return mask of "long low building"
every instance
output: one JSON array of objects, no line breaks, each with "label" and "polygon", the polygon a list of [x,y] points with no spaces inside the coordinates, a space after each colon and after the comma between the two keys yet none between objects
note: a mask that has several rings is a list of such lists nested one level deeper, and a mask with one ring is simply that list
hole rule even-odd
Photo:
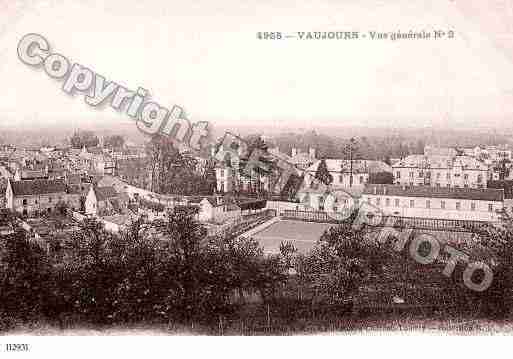
[{"label": "long low building", "polygon": [[493,189],[455,188],[423,186],[388,185],[369,185],[365,186],[361,200],[380,209],[385,215],[389,215],[405,217],[461,220],[486,221],[496,222],[502,218],[504,209],[504,189]]}]

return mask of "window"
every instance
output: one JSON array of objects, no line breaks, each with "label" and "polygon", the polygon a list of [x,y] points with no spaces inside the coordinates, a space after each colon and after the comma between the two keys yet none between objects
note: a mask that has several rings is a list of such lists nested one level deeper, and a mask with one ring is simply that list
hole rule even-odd
[{"label": "window", "polygon": [[477,178],[477,182],[480,183],[482,182],[482,175],[478,175]]},{"label": "window", "polygon": [[367,203],[370,204],[371,204],[371,200],[369,196],[367,199]]},{"label": "window", "polygon": [[364,177],[362,176],[360,176],[359,179],[360,184],[363,184],[364,182]]},{"label": "window", "polygon": [[426,200],[426,208],[429,209],[430,207],[430,200]]},{"label": "window", "polygon": [[53,202],[52,201],[52,197],[49,197],[49,203]]},{"label": "window", "polygon": [[395,199],[394,201],[395,203],[395,207],[399,207],[400,203],[399,199]]},{"label": "window", "polygon": [[468,174],[464,174],[464,179],[467,180],[468,180]]},{"label": "window", "polygon": [[380,200],[379,196],[377,199],[376,197],[376,205],[378,205],[379,206],[381,201]]},{"label": "window", "polygon": [[423,173],[421,170],[418,175],[420,178],[423,178]]},{"label": "window", "polygon": [[461,208],[461,203],[460,202],[456,202],[455,207],[456,205],[456,210],[460,210]]},{"label": "window", "polygon": [[446,205],[445,201],[441,201],[441,209],[445,209],[446,207]]},{"label": "window", "polygon": [[447,173],[446,175],[446,179],[449,180],[451,179],[450,173]]},{"label": "window", "polygon": [[438,180],[439,179],[441,175],[440,171],[439,173],[438,171],[436,176]]},{"label": "window", "polygon": [[491,212],[493,211],[493,204],[488,204],[488,211]]},{"label": "window", "polygon": [[341,173],[339,176],[339,183],[343,183],[343,176]]},{"label": "window", "polygon": [[475,211],[476,207],[476,204],[473,202],[472,202],[470,207],[471,209],[471,211]]},{"label": "window", "polygon": [[413,208],[415,204],[414,201],[415,200],[410,200],[410,208]]},{"label": "window", "polygon": [[396,174],[396,178],[399,179],[401,178],[400,173],[400,171],[397,171]]},{"label": "window", "polygon": [[409,177],[412,178],[414,177],[414,173],[413,172],[409,172]]},{"label": "window", "polygon": [[23,205],[27,205],[28,202],[27,199],[23,199],[22,203]]},{"label": "window", "polygon": [[390,199],[388,198],[385,199],[385,204],[387,207],[390,206]]},{"label": "window", "polygon": [[441,186],[440,183],[436,183],[436,187],[440,187]]}]

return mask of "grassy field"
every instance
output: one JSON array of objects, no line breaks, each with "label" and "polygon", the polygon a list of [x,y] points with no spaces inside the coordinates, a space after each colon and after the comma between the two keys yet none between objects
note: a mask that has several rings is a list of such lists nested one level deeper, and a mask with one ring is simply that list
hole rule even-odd
[{"label": "grassy field", "polygon": [[253,236],[264,248],[266,252],[274,253],[279,251],[279,246],[282,241],[291,241],[298,250],[300,252],[306,252],[313,247],[315,243],[320,237],[324,231],[333,226],[333,224],[329,224],[308,222],[288,220],[283,220],[271,225]]}]

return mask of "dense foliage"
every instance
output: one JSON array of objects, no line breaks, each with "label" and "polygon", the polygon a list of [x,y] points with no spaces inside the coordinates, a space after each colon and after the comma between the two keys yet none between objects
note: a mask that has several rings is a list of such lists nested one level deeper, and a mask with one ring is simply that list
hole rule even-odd
[{"label": "dense foliage", "polygon": [[[0,328],[5,330],[24,323],[41,322],[65,327],[87,323],[98,325],[153,323],[201,323],[214,328],[222,318],[232,318],[240,322],[257,297],[259,303],[252,315],[287,325],[307,320],[329,320],[366,315],[374,310],[381,314],[403,310],[437,316],[505,318],[509,315],[513,296],[513,274],[511,259],[513,255],[513,227],[493,228],[476,233],[472,243],[460,248],[473,258],[489,263],[495,277],[490,288],[479,293],[464,287],[461,277],[467,263],[458,263],[449,277],[442,274],[448,258],[443,255],[433,264],[421,264],[413,260],[408,250],[413,234],[405,240],[390,236],[384,239],[376,236],[375,229],[368,226],[356,228],[349,223],[343,223],[326,231],[315,246],[306,253],[299,253],[291,242],[282,243],[278,254],[266,254],[255,240],[229,236],[207,237],[205,227],[194,219],[195,212],[191,207],[176,208],[163,219],[150,223],[143,217],[134,220],[123,232],[116,234],[106,231],[102,224],[91,218],[84,220],[72,237],[49,250],[19,229],[1,238],[0,255]],[[402,250],[398,250],[398,243],[403,243]]]}]

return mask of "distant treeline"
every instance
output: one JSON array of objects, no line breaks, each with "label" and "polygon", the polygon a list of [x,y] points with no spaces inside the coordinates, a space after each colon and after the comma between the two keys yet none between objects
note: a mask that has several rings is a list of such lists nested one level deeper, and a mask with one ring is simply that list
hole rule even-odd
[{"label": "distant treeline", "polygon": [[[447,130],[448,131],[424,130],[398,130],[396,135],[390,130],[383,130],[380,134],[378,130],[370,131],[367,135],[364,131],[360,136],[356,136],[357,142],[355,155],[363,159],[382,160],[389,158],[401,158],[411,154],[423,154],[425,145],[431,145],[443,147],[474,147],[480,145],[494,145],[510,143],[511,139],[508,135],[487,132]],[[341,135],[335,135],[338,131],[333,131],[334,135],[329,135],[320,131],[313,130],[303,133],[286,133],[273,136],[267,140],[273,146],[278,146],[281,151],[290,155],[293,147],[307,152],[309,147],[316,148],[318,158],[348,158],[346,147],[350,137]]]}]

